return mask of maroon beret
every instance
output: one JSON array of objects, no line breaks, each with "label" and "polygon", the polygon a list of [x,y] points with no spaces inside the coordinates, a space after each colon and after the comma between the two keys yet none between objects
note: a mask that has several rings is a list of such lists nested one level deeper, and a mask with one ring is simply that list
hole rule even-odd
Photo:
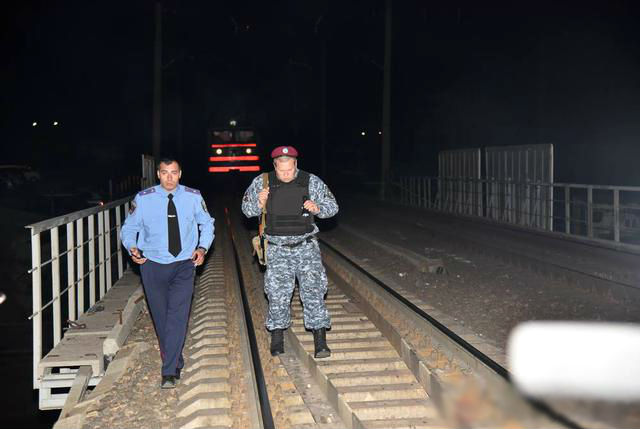
[{"label": "maroon beret", "polygon": [[271,158],[276,158],[282,156],[287,156],[296,158],[298,156],[298,152],[297,151],[294,147],[290,146],[279,146],[281,147],[276,147],[271,153]]}]

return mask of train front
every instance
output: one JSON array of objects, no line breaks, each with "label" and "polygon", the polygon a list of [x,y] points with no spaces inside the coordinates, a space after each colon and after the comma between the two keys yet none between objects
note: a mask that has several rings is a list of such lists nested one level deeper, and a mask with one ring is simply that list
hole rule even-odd
[{"label": "train front", "polygon": [[209,173],[249,172],[260,172],[260,157],[258,151],[254,129],[218,129],[210,131],[211,141],[211,154],[209,158],[209,165],[208,169]]}]

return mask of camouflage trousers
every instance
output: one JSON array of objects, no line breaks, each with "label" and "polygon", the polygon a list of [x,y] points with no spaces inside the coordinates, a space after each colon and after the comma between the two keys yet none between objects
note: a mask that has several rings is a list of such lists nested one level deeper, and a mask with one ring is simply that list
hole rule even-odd
[{"label": "camouflage trousers", "polygon": [[269,303],[266,325],[268,330],[288,328],[291,323],[290,306],[295,284],[295,279],[298,278],[300,296],[302,301],[304,322],[305,328],[313,330],[323,328],[330,328],[330,317],[324,301],[328,283],[325,270],[322,264],[319,246],[315,239],[295,247],[278,246],[270,244],[267,248],[267,267],[264,279],[264,287]]}]

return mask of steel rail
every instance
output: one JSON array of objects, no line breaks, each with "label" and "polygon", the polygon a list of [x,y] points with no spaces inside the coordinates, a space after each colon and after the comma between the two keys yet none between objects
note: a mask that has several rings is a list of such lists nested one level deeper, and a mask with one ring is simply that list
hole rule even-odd
[{"label": "steel rail", "polygon": [[275,424],[270,404],[259,352],[254,326],[251,315],[251,311],[245,289],[245,284],[244,279],[240,265],[240,259],[238,254],[236,241],[228,210],[225,207],[225,215],[232,246],[235,263],[244,311],[245,319],[247,326],[248,336],[258,392],[263,423],[265,429],[275,429]]},{"label": "steel rail", "polygon": [[[323,239],[319,238],[320,242],[334,253],[347,262],[351,267],[391,295],[416,314],[427,321],[448,338],[461,347],[508,383],[512,384],[509,371],[496,362],[448,328],[426,312],[408,300],[394,289],[373,275],[340,251]],[[525,398],[534,408],[564,426],[574,429],[582,429],[584,428],[567,417],[557,412],[543,402],[530,398]]]}]

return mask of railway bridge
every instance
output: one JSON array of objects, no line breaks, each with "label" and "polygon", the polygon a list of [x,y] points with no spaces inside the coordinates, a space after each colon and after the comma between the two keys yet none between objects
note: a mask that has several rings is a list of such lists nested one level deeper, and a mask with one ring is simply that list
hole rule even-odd
[{"label": "railway bridge", "polygon": [[[605,425],[634,427],[640,420],[634,404],[596,404],[570,400],[540,401],[523,396],[512,383],[507,348],[508,333],[518,324],[531,319],[637,322],[640,294],[636,262],[639,249],[633,224],[635,188],[596,187],[591,185],[497,182],[474,179],[406,177],[384,201],[365,192],[335,191],[342,208],[338,219],[322,223],[319,240],[330,283],[326,300],[333,324],[326,337],[333,352],[329,359],[314,359],[312,334],[303,328],[301,302],[296,292],[292,301],[293,326],[285,332],[285,355],[270,356],[268,332],[264,328],[266,301],[262,287],[263,272],[254,260],[250,243],[256,224],[240,215],[238,195],[223,191],[234,187],[201,188],[216,221],[216,241],[203,267],[198,270],[185,352],[186,368],[176,390],[159,390],[160,356],[136,267],[129,263],[119,240],[119,230],[127,214],[131,197],[30,225],[33,296],[33,387],[39,391],[39,408],[61,410],[55,427],[278,427],[423,428],[434,427],[601,427]],[[611,196],[609,205],[602,203],[604,193]]]}]

